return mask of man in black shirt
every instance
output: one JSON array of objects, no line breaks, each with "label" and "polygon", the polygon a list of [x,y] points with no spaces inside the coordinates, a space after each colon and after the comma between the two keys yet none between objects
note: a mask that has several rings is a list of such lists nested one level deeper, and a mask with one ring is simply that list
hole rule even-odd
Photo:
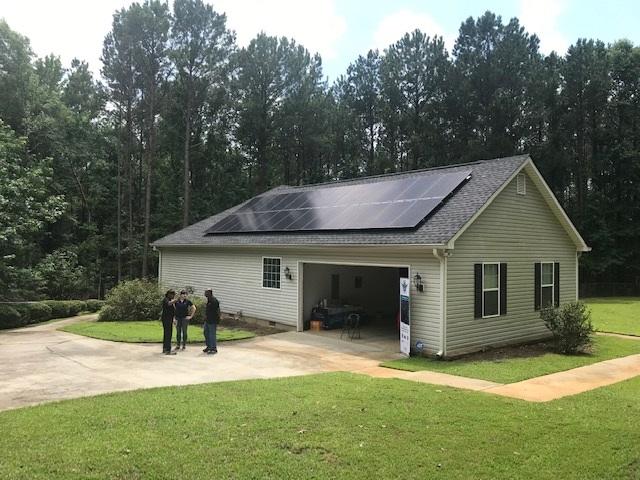
[{"label": "man in black shirt", "polygon": [[176,351],[180,348],[180,344],[182,344],[182,350],[186,350],[187,334],[188,324],[192,317],[195,313],[196,309],[195,305],[191,301],[187,299],[187,294],[186,290],[181,290],[179,298],[175,303],[175,312],[176,334]]},{"label": "man in black shirt", "polygon": [[169,289],[166,293],[162,303],[162,307],[161,318],[164,332],[163,335],[163,353],[167,355],[171,355],[176,353],[171,351],[171,341],[173,326],[173,322],[175,314],[175,309],[174,305],[178,299],[175,299],[175,291]]},{"label": "man in black shirt", "polygon": [[205,322],[204,327],[204,334],[206,342],[206,347],[203,351],[209,354],[213,354],[217,353],[217,343],[216,334],[217,324],[220,319],[220,312],[219,301],[214,297],[211,289],[204,291],[204,294],[207,299]]}]

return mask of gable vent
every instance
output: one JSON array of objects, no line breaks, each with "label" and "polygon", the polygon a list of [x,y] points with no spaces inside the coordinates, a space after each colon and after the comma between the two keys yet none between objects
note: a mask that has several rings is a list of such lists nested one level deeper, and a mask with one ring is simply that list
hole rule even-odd
[{"label": "gable vent", "polygon": [[521,173],[517,175],[517,194],[522,195],[526,195],[526,175],[523,173]]}]

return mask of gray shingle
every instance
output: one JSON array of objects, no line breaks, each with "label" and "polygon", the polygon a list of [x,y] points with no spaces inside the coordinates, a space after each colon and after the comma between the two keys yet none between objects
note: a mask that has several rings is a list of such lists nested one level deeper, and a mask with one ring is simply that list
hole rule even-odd
[{"label": "gray shingle", "polygon": [[[472,168],[471,178],[417,229],[410,230],[342,232],[338,231],[324,232],[255,233],[214,235],[204,235],[205,231],[214,224],[243,205],[243,203],[155,241],[153,246],[186,245],[210,246],[233,245],[322,245],[326,244],[339,245],[360,244],[373,245],[396,244],[414,244],[437,245],[444,244],[456,234],[465,224],[513,174],[518,169],[529,159],[528,155],[516,156],[475,162],[447,167],[356,179],[338,182],[342,185],[380,182],[390,178],[399,178],[418,175],[431,175],[435,171],[453,171]],[[336,182],[298,187],[280,186],[262,195],[295,191],[303,191],[334,186]]]}]

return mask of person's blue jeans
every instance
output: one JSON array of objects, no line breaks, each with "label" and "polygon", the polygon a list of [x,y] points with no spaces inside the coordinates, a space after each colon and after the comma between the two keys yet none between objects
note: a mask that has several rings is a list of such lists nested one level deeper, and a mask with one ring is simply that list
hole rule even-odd
[{"label": "person's blue jeans", "polygon": [[208,323],[204,322],[204,334],[206,343],[206,347],[210,350],[217,350],[217,346],[216,331],[217,327],[216,323]]},{"label": "person's blue jeans", "polygon": [[176,345],[179,346],[180,344],[185,345],[187,342],[187,332],[189,321],[187,318],[180,318],[176,317]]}]

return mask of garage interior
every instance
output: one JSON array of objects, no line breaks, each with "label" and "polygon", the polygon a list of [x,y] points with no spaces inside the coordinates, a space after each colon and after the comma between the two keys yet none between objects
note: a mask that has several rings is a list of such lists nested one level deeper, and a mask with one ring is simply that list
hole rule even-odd
[{"label": "garage interior", "polygon": [[[328,336],[343,340],[377,345],[386,350],[399,351],[399,333],[397,319],[399,304],[399,277],[408,275],[408,268],[305,263],[303,267],[303,326],[305,331]],[[359,315],[359,324],[357,329],[353,328],[349,332],[342,328],[350,313]]]}]

